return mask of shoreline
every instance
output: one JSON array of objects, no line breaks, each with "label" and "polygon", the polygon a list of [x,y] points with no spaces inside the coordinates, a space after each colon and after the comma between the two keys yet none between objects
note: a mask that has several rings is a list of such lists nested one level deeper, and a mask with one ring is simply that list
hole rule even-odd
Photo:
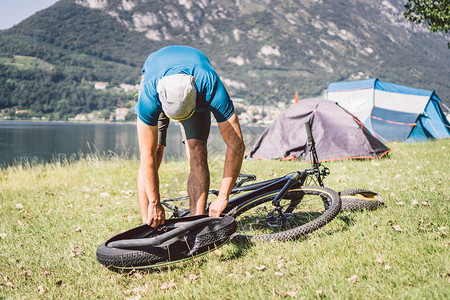
[{"label": "shoreline", "polygon": [[58,123],[79,124],[134,124],[137,122],[135,121],[122,121],[116,122],[97,120],[89,121],[85,121],[55,120],[44,120],[22,119],[18,120],[4,119],[0,119],[0,123],[5,122],[16,123],[14,122],[31,123]]},{"label": "shoreline", "polygon": [[[73,121],[51,120],[40,120],[24,119],[16,120],[4,119],[0,119],[0,126],[2,122],[3,123],[38,123],[45,124],[43,123],[53,124],[51,123],[60,124],[73,124],[94,125],[98,124],[117,125],[136,125],[136,121],[113,121],[115,122],[98,120],[88,121]],[[269,125],[259,124],[250,125],[248,124],[240,124],[242,128],[246,127],[247,128],[255,128],[253,127],[261,128],[265,128]],[[175,121],[170,121],[170,124],[176,126],[180,126],[180,123]],[[216,122],[212,122],[210,127],[218,127],[218,124]]]}]

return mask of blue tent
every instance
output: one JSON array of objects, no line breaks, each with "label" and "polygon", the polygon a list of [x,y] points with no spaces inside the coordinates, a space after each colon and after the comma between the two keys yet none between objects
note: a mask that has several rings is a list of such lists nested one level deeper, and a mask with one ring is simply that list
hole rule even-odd
[{"label": "blue tent", "polygon": [[450,138],[450,125],[439,105],[441,101],[434,91],[408,87],[381,81],[376,78],[372,79],[329,83],[325,98],[334,101],[361,120],[374,136],[385,142],[403,141],[410,142],[426,141],[430,139]]}]

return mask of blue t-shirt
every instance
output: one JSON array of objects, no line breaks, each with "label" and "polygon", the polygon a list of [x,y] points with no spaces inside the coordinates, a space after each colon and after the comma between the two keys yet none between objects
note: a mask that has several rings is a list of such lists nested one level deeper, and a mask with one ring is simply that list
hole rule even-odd
[{"label": "blue t-shirt", "polygon": [[147,59],[143,68],[143,80],[138,102],[135,109],[140,119],[148,125],[153,126],[157,125],[158,118],[162,108],[157,91],[157,84],[162,77],[177,74],[185,74],[195,76],[195,85],[197,92],[196,106],[195,111],[200,112],[210,109],[219,123],[225,121],[232,116],[234,109],[233,104],[224,86],[219,77],[214,70],[205,54],[194,48],[186,46],[169,46],[152,53]]}]

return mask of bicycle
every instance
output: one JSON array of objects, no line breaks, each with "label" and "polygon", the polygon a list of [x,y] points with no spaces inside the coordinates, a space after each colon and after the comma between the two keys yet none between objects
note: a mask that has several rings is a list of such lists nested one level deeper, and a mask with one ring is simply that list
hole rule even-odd
[{"label": "bicycle", "polygon": [[[253,240],[284,241],[306,235],[327,224],[338,214],[341,208],[341,202],[338,193],[324,186],[323,179],[331,172],[319,162],[309,123],[306,123],[309,151],[312,158],[312,167],[304,170],[291,173],[284,176],[260,182],[244,185],[244,183],[255,181],[256,175],[240,174],[236,184],[231,193],[234,197],[230,199],[227,207],[223,213],[236,219],[237,223],[237,231],[233,238],[242,238]],[[170,203],[187,200],[188,196],[174,199],[167,199],[160,202],[169,210],[172,211],[172,218],[186,217],[190,211]],[[218,190],[210,190],[209,193],[218,196]]]},{"label": "bicycle", "polygon": [[[160,201],[172,214],[165,224],[156,229],[144,225],[113,237],[98,248],[97,257],[100,263],[117,269],[144,268],[161,266],[186,260],[207,253],[226,243],[230,238],[250,240],[285,241],[298,238],[308,234],[324,226],[337,216],[341,209],[342,202],[338,193],[331,189],[324,187],[323,179],[330,174],[329,169],[321,164],[318,159],[310,124],[306,123],[309,153],[312,163],[311,167],[301,171],[299,170],[278,178],[244,185],[246,183],[256,181],[256,176],[241,173],[231,193],[233,196],[223,214],[224,218],[210,218],[206,216],[189,216],[189,210],[170,203],[187,200],[188,196]],[[353,203],[357,203],[361,207],[362,200],[367,202],[372,199],[363,195],[366,190],[348,190],[341,193]],[[209,193],[218,196],[218,190],[210,190]]]}]

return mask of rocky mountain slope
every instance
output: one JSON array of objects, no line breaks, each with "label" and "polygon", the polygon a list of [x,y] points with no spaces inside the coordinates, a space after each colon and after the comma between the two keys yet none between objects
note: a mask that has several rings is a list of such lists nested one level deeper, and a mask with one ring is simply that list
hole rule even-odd
[{"label": "rocky mountain slope", "polygon": [[[62,73],[63,81],[77,87],[70,91],[75,93],[93,81],[107,81],[111,87],[122,83],[137,84],[141,66],[148,54],[166,45],[183,44],[198,48],[207,54],[232,96],[250,103],[272,105],[277,102],[289,102],[297,90],[301,98],[319,95],[333,81],[377,77],[382,80],[425,89],[434,89],[445,102],[450,102],[450,51],[447,47],[448,35],[427,33],[426,29],[408,22],[402,17],[403,1],[399,0],[293,0],[285,1],[263,0],[62,0],[51,7],[36,14],[9,30],[0,32],[0,57],[11,58],[16,55],[37,57],[52,65]],[[14,94],[24,84],[20,80],[15,82],[12,90],[0,93],[0,107],[4,97]],[[66,96],[56,95],[52,105],[71,100]],[[90,109],[80,104],[78,111]],[[112,106],[121,104],[119,98]],[[7,65],[11,68],[11,62],[5,59]]]}]

